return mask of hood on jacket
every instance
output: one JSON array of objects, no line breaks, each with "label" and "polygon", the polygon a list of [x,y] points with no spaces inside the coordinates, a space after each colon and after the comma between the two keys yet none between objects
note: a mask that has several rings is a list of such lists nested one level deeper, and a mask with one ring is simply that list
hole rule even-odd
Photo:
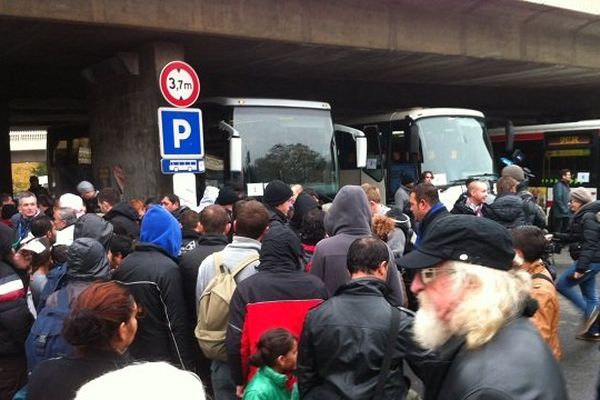
[{"label": "hood on jacket", "polygon": [[152,206],[145,214],[141,224],[140,239],[141,243],[149,243],[158,246],[168,253],[171,257],[176,258],[180,252],[182,238],[180,225],[173,215],[167,210],[159,206]]},{"label": "hood on jacket", "polygon": [[86,238],[91,238],[100,242],[106,250],[113,232],[113,227],[109,222],[94,214],[88,213],[80,217],[75,224],[73,235],[73,239]]},{"label": "hood on jacket", "polygon": [[99,241],[91,238],[78,238],[68,247],[67,272],[67,277],[81,280],[104,279],[108,279],[110,275],[110,266],[107,258],[105,249]]},{"label": "hood on jacket", "polygon": [[348,185],[341,188],[335,197],[332,204],[326,214],[324,223],[327,233],[331,236],[340,233],[346,233],[360,235],[371,235],[371,214],[368,200],[364,191],[360,186],[352,185]]},{"label": "hood on jacket", "polygon": [[121,215],[133,221],[138,221],[139,217],[137,213],[133,207],[127,202],[121,201],[114,206],[111,210],[104,215],[104,219],[109,220],[118,215]]},{"label": "hood on jacket", "polygon": [[261,245],[260,253],[260,263],[257,270],[300,270],[300,259],[303,253],[302,246],[299,238],[289,227],[282,225],[275,225],[267,231]]},{"label": "hood on jacket", "polygon": [[290,221],[291,226],[298,230],[302,224],[303,218],[311,209],[318,208],[318,204],[314,198],[310,195],[303,192],[298,195],[294,204],[294,212],[292,217]]}]

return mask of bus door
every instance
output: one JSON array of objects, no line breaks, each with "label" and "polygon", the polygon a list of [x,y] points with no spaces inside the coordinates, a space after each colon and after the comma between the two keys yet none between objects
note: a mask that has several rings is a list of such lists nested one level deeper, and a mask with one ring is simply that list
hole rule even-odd
[{"label": "bus door", "polygon": [[419,160],[414,160],[415,156],[420,157],[411,152],[410,134],[410,128],[408,120],[395,120],[390,122],[386,136],[388,152],[386,156],[389,161],[387,167],[387,195],[391,202],[394,198],[394,194],[401,185],[403,178],[408,177],[412,178],[414,182],[418,182],[418,176],[419,172],[417,166]]},{"label": "bus door", "polygon": [[[572,171],[573,178],[571,186],[575,187],[582,186],[589,188],[592,195],[595,199],[597,193],[599,177],[598,130],[583,130],[581,131],[557,132],[547,133],[545,137],[543,175],[542,179],[551,187],[559,180],[560,169],[568,169]],[[552,199],[551,188],[548,196],[550,202]]]}]

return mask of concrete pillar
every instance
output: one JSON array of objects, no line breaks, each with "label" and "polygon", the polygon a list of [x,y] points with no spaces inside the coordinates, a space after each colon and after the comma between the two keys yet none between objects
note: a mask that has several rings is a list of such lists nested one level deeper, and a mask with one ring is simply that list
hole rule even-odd
[{"label": "concrete pillar", "polygon": [[0,192],[12,193],[12,173],[11,164],[10,141],[10,131],[9,112],[8,103],[5,101],[0,99]]},{"label": "concrete pillar", "polygon": [[[105,74],[101,81],[89,84],[90,106],[90,132],[94,173],[99,187],[109,184],[115,187],[114,168],[120,166],[125,176],[124,194],[128,198],[145,198],[149,196],[157,197],[172,190],[172,178],[160,173],[160,159],[157,108],[166,105],[160,93],[158,79],[163,66],[171,60],[184,60],[184,51],[181,45],[166,43],[151,43],[141,48],[135,53],[128,53],[127,57],[119,56],[97,68]],[[95,67],[90,67],[86,72],[88,80],[96,80]],[[107,64],[113,65],[114,73],[107,78],[105,72]]]}]

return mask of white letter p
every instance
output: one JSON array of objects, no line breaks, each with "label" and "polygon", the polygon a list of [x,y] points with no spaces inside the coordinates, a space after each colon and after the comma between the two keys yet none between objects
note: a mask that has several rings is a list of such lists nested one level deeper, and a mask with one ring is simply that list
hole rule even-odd
[{"label": "white letter p", "polygon": [[181,148],[181,141],[189,138],[191,134],[191,126],[187,120],[181,119],[173,119],[173,124],[174,146],[176,148]]}]

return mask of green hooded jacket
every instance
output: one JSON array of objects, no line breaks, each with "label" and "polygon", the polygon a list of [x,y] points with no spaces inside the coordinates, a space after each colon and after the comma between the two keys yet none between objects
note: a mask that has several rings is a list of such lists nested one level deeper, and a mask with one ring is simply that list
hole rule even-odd
[{"label": "green hooded jacket", "polygon": [[287,376],[278,372],[267,366],[262,366],[250,382],[244,392],[243,400],[298,400],[299,398],[297,387],[296,384],[291,392],[287,389],[286,384]]}]

